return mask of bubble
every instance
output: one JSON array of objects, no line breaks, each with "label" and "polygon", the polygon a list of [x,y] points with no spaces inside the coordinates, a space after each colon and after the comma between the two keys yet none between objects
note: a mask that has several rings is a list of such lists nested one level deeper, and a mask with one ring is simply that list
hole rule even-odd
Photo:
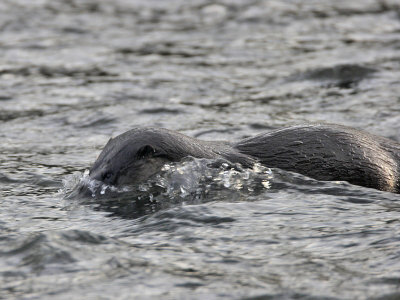
[{"label": "bubble", "polygon": [[65,180],[64,187],[64,191],[70,191],[73,185],[86,187],[92,198],[111,197],[125,197],[129,192],[129,199],[152,203],[156,203],[162,206],[171,203],[195,203],[218,200],[245,199],[246,197],[269,189],[272,176],[271,170],[259,164],[255,164],[252,168],[244,168],[238,164],[233,164],[224,160],[208,159],[201,159],[189,157],[180,162],[174,162],[166,164],[161,168],[160,172],[144,182],[137,185],[129,185],[118,187],[105,184],[99,181],[90,178],[88,170]]}]

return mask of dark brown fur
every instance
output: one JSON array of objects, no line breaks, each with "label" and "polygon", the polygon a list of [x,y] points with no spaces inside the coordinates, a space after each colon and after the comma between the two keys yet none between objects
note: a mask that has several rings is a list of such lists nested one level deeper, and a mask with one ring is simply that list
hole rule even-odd
[{"label": "dark brown fur", "polygon": [[190,156],[200,158],[222,158],[234,163],[239,163],[246,167],[250,167],[257,161],[268,167],[272,167],[295,172],[320,180],[348,181],[353,184],[391,192],[400,192],[400,144],[392,140],[340,125],[300,125],[273,131],[242,140],[236,143],[232,143],[221,141],[212,142],[198,140],[170,130],[158,128],[137,128],[124,133],[109,141],[93,166],[90,172],[90,177],[113,185],[141,182],[159,171],[163,164],[170,161],[178,161],[185,157]]}]

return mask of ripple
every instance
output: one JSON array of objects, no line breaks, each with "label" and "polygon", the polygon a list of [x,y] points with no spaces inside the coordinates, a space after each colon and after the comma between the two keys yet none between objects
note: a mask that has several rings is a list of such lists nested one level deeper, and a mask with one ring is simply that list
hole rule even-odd
[{"label": "ripple", "polygon": [[[123,299],[128,297],[136,299],[233,299],[399,299],[399,195],[351,185],[345,182],[324,182],[276,169],[263,173],[217,162],[188,161],[170,165],[141,187],[127,186],[126,190],[87,181],[81,171],[92,161],[109,136],[136,126],[159,126],[218,139],[233,139],[278,127],[307,122],[341,123],[400,140],[399,97],[399,0],[307,1],[272,0],[268,1],[197,1],[85,0],[54,1],[0,0],[0,101],[1,145],[0,298],[9,299]],[[87,197],[75,189],[80,184],[89,185]],[[65,180],[61,192],[56,194],[61,177]]]},{"label": "ripple", "polygon": [[361,81],[369,77],[378,70],[376,69],[359,65],[351,64],[345,64],[343,65],[337,65],[330,67],[323,68],[319,68],[312,70],[306,72],[301,75],[297,75],[294,77],[310,80],[316,81],[320,82],[324,84],[329,83],[341,88],[348,88],[353,86],[357,84]]}]

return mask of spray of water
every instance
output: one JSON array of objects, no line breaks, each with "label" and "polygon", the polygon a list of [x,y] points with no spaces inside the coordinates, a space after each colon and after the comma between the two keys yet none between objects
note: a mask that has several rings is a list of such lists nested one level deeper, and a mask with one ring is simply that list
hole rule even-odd
[{"label": "spray of water", "polygon": [[[241,200],[269,189],[272,178],[271,170],[257,163],[251,168],[244,168],[240,165],[218,160],[190,158],[178,162],[172,162],[164,165],[160,172],[139,185],[128,185],[120,187],[111,186],[90,178],[88,170],[80,174],[71,175],[64,180],[64,188],[60,192],[68,198],[78,198],[87,203],[94,203],[105,206],[110,209],[111,205],[114,212],[116,208],[126,214],[142,215],[178,204],[193,204],[214,201],[232,201]],[[82,197],[82,189],[89,198]]]}]

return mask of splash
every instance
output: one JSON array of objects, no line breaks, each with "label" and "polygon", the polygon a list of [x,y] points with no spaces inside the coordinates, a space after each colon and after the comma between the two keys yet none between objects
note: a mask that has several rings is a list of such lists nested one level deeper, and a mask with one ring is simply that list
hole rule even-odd
[{"label": "splash", "polygon": [[81,203],[93,204],[97,207],[125,217],[135,217],[150,213],[179,204],[195,204],[213,201],[243,201],[270,188],[270,183],[272,179],[272,173],[270,169],[256,163],[252,168],[244,168],[238,164],[233,164],[225,160],[205,159],[199,159],[190,157],[180,162],[172,162],[164,165],[160,171],[145,182],[135,186],[131,185],[119,187],[107,185],[99,181],[91,179],[87,170],[83,173],[78,173],[71,175],[64,180],[64,187],[60,192],[68,199],[80,199]]},{"label": "splash", "polygon": [[170,199],[178,197],[183,198],[194,197],[198,199],[204,197],[212,192],[224,191],[238,192],[248,194],[265,189],[269,189],[272,176],[271,170],[256,163],[251,169],[243,168],[238,164],[232,164],[226,161],[205,159],[188,158],[178,163],[173,163],[165,164],[159,173],[144,184],[139,185],[139,190],[144,191],[151,192],[154,186],[163,189],[162,195]]}]

